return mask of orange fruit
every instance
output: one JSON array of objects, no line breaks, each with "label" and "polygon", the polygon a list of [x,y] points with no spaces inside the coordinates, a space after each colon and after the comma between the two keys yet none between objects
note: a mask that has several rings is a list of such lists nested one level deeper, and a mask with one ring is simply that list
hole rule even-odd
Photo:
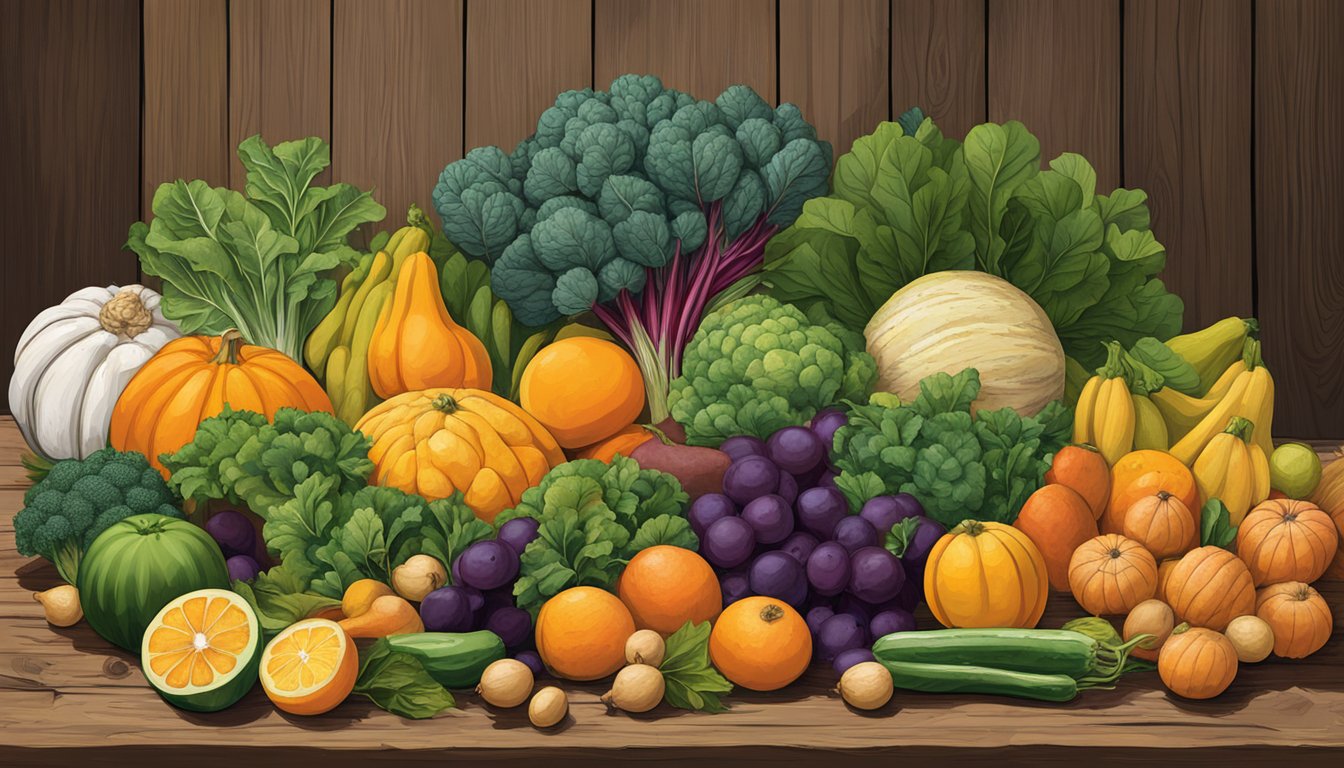
[{"label": "orange fruit", "polygon": [[526,411],[544,425],[560,446],[571,449],[584,448],[614,435],[638,419],[645,403],[644,382],[634,359],[621,347],[609,341],[587,337],[571,337],[556,341],[542,348],[527,365],[520,379],[519,402]]},{"label": "orange fruit", "polygon": [[297,715],[317,715],[331,710],[344,701],[352,692],[358,673],[358,656],[354,642],[338,624],[330,620],[313,618],[302,620],[281,631],[266,647],[261,657],[260,678],[264,691],[278,709]]},{"label": "orange fruit", "polygon": [[724,609],[715,623],[708,642],[711,661],[721,674],[735,684],[755,691],[773,691],[789,685],[805,671],[811,659],[812,647],[811,635],[802,616],[788,604],[774,598],[756,596],[739,600]]},{"label": "orange fruit", "polygon": [[681,628],[688,621],[698,623],[715,620],[722,608],[722,595],[719,582],[710,564],[693,551],[671,545],[657,545],[641,551],[632,558],[620,578],[618,590],[619,597],[629,610],[638,629],[652,629],[666,636]]},{"label": "orange fruit", "polygon": [[599,679],[613,674],[625,664],[625,642],[636,629],[630,611],[615,595],[594,587],[581,586],[564,590],[544,603],[536,619],[535,638],[538,652],[545,664],[559,677],[580,681]]}]

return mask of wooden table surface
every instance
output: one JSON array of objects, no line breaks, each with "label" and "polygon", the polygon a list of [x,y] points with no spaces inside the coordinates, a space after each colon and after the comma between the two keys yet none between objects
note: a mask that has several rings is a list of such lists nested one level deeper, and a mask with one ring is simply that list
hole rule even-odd
[{"label": "wooden table surface", "polygon": [[[569,685],[572,715],[560,728],[543,733],[528,726],[525,711],[495,711],[470,694],[458,695],[460,710],[428,721],[404,721],[355,698],[317,719],[290,717],[273,709],[258,687],[230,710],[206,715],[183,712],[163,703],[145,682],[135,658],[99,639],[84,622],[68,630],[48,627],[30,593],[60,583],[52,566],[16,553],[12,524],[27,482],[17,459],[23,443],[11,419],[0,419],[0,765],[239,765],[334,766],[453,759],[468,764],[512,762],[557,766],[647,760],[671,765],[728,763],[745,766],[816,762],[839,756],[846,765],[888,765],[906,758],[954,759],[957,765],[1001,763],[1005,758],[1050,764],[1177,759],[1233,765],[1288,759],[1338,764],[1344,741],[1344,583],[1317,585],[1335,610],[1335,635],[1326,648],[1306,660],[1244,665],[1231,689],[1213,702],[1182,701],[1164,691],[1154,672],[1128,676],[1114,691],[1088,691],[1067,705],[1036,704],[991,697],[947,696],[901,693],[876,714],[851,712],[832,691],[834,677],[829,668],[817,667],[791,688],[774,694],[734,693],[731,712],[715,716],[687,713],[662,707],[646,715],[607,714],[599,699],[603,685]],[[1067,596],[1054,595],[1041,626],[1056,626],[1082,612]]]}]

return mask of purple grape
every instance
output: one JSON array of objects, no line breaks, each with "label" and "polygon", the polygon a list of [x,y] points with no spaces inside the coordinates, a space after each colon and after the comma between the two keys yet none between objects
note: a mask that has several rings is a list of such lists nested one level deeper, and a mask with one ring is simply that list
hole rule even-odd
[{"label": "purple grape", "polygon": [[539,521],[530,517],[519,517],[508,521],[501,525],[497,534],[497,539],[504,543],[520,556],[524,551],[527,545],[538,536]]},{"label": "purple grape", "polygon": [[499,636],[506,648],[512,650],[527,645],[532,637],[533,625],[531,615],[525,610],[510,606],[500,608],[491,613],[485,623],[484,628]]},{"label": "purple grape", "polygon": [[245,514],[233,509],[227,509],[214,513],[206,522],[204,528],[216,542],[226,558],[239,555],[252,556],[256,555],[256,534],[251,521]]},{"label": "purple grape", "polygon": [[776,551],[765,553],[756,558],[748,572],[750,590],[755,594],[778,598],[797,608],[807,597],[807,581],[803,567],[799,562],[786,553]]},{"label": "purple grape", "polygon": [[811,553],[806,564],[807,581],[818,594],[830,596],[838,594],[846,588],[851,577],[850,555],[841,544],[834,542],[825,542],[818,545]]},{"label": "purple grape", "polygon": [[827,452],[822,442],[812,430],[801,426],[789,426],[781,429],[772,434],[766,443],[766,455],[783,471],[795,474],[803,474],[812,470],[822,461]]},{"label": "purple grape", "polygon": [[261,569],[255,558],[245,554],[238,554],[227,558],[226,565],[230,581],[240,581],[251,582],[257,577]]},{"label": "purple grape", "polygon": [[477,541],[466,548],[460,558],[459,569],[464,584],[483,591],[498,588],[513,581],[519,570],[519,554],[508,545],[493,539]]},{"label": "purple grape", "polygon": [[900,592],[905,580],[905,574],[900,560],[885,549],[877,546],[870,546],[859,549],[851,555],[851,573],[848,591],[856,597],[870,604],[882,603],[893,598]]},{"label": "purple grape", "polygon": [[427,631],[442,632],[469,632],[475,630],[476,620],[471,598],[466,588],[451,586],[432,591],[421,601],[419,610],[422,621]]},{"label": "purple grape", "polygon": [[740,569],[722,574],[719,578],[724,608],[732,603],[752,595],[747,572]]},{"label": "purple grape", "polygon": [[789,536],[781,545],[780,550],[795,558],[801,564],[805,565],[812,552],[820,542],[811,534],[803,531],[798,531]]},{"label": "purple grape", "polygon": [[746,435],[740,435],[727,438],[719,447],[720,451],[728,455],[734,462],[748,456],[767,456],[766,443],[757,437]]},{"label": "purple grape", "polygon": [[532,672],[534,676],[539,678],[546,673],[546,669],[538,653],[533,650],[523,650],[515,654],[513,658],[525,664]]},{"label": "purple grape", "polygon": [[795,503],[799,490],[799,485],[797,479],[792,475],[786,472],[781,472],[779,478],[779,486],[776,494],[783,498],[790,507]]},{"label": "purple grape", "polygon": [[459,586],[463,585],[460,568],[461,558],[462,560],[460,553],[452,562],[450,568],[451,584]]},{"label": "purple grape", "polygon": [[515,605],[515,599],[513,595],[511,585],[483,593],[483,602],[478,609],[481,613],[488,616],[497,610]]},{"label": "purple grape", "polygon": [[918,526],[907,542],[907,546],[902,558],[906,562],[919,565],[922,573],[922,567],[933,547],[937,542],[947,531],[942,524],[930,518],[920,517]]},{"label": "purple grape", "polygon": [[829,540],[837,524],[848,516],[848,507],[844,495],[835,488],[812,488],[802,492],[794,504],[798,520],[804,529],[823,540]]},{"label": "purple grape", "polygon": [[835,433],[841,427],[847,425],[847,415],[837,409],[823,409],[814,416],[810,423],[810,428],[829,451],[833,446]]},{"label": "purple grape", "polygon": [[[900,591],[895,599],[887,604],[906,611],[914,611],[923,597],[922,578],[922,573],[917,575],[907,568],[907,577]],[[922,571],[922,564],[919,569]]]},{"label": "purple grape", "polygon": [[837,473],[832,469],[828,469],[824,472],[823,472],[817,481],[815,487],[835,488],[835,480]]},{"label": "purple grape", "polygon": [[480,618],[485,610],[486,601],[485,594],[480,590],[470,587],[461,587],[467,597],[471,611]]},{"label": "purple grape", "polygon": [[745,505],[741,514],[741,519],[749,524],[754,531],[757,543],[767,545],[776,544],[784,540],[794,531],[794,516],[790,505],[781,497],[775,494],[769,494],[755,499]]},{"label": "purple grape", "polygon": [[838,676],[842,676],[850,668],[860,663],[874,661],[875,658],[870,648],[853,648],[837,654],[833,662],[833,668]]},{"label": "purple grape", "polygon": [[824,462],[809,472],[794,476],[796,486],[800,491],[816,487],[822,474],[828,471]]},{"label": "purple grape", "polygon": [[815,646],[816,659],[823,661],[831,661],[839,654],[845,651],[865,647],[868,643],[866,625],[849,614],[838,613],[822,623],[817,635]]},{"label": "purple grape", "polygon": [[839,598],[834,607],[835,613],[850,615],[866,626],[873,616],[874,612],[871,606],[850,594],[844,594]]},{"label": "purple grape", "polygon": [[723,481],[724,493],[739,505],[744,505],[756,498],[775,493],[778,489],[780,471],[770,460],[762,456],[753,455],[737,460],[726,470]]},{"label": "purple grape", "polygon": [[916,629],[916,621],[914,616],[911,612],[902,610],[886,610],[876,614],[871,620],[869,625],[870,635],[875,639],[897,632],[912,631]]},{"label": "purple grape", "polygon": [[805,620],[809,628],[811,634],[814,639],[819,632],[822,625],[835,614],[832,608],[828,606],[816,606],[808,611],[805,616]]},{"label": "purple grape", "polygon": [[860,512],[860,517],[868,521],[883,537],[898,522],[911,517],[923,517],[924,510],[917,500],[909,494],[902,494],[877,496],[867,501]]},{"label": "purple grape", "polygon": [[879,543],[878,533],[868,521],[856,515],[851,515],[840,520],[836,525],[832,534],[833,540],[843,545],[846,550],[851,553],[865,547],[876,547]]},{"label": "purple grape", "polygon": [[711,564],[724,569],[733,568],[747,561],[755,550],[756,543],[755,532],[751,525],[739,517],[727,517],[715,521],[706,529],[705,536],[701,539],[700,552]]},{"label": "purple grape", "polygon": [[709,493],[696,498],[688,508],[687,517],[693,530],[698,537],[703,539],[707,528],[714,522],[724,517],[735,516],[737,512],[737,507],[726,495],[719,493]]}]

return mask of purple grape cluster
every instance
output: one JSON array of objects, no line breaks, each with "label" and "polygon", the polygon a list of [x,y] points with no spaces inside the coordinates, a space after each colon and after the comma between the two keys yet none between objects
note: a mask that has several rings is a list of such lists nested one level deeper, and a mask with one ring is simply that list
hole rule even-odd
[{"label": "purple grape cluster", "polygon": [[[846,422],[843,412],[821,411],[808,427],[792,426],[777,431],[764,441],[747,435],[729,438],[719,448],[733,459],[724,477],[722,492],[697,497],[688,510],[690,524],[701,541],[701,554],[718,570],[725,605],[752,595],[773,596],[803,611],[814,638],[814,656],[833,663],[838,673],[872,657],[869,648],[875,637],[916,628],[913,611],[922,596],[923,567],[930,549],[946,530],[927,516],[918,501],[908,494],[876,497],[867,502],[858,515],[852,513],[844,495],[834,486],[828,448],[836,430]],[[887,539],[894,528],[905,546],[900,557],[888,549]]]}]

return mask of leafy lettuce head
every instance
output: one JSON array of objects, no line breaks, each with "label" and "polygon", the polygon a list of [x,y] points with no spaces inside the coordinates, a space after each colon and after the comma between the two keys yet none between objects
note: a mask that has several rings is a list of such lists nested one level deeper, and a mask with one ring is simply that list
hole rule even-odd
[{"label": "leafy lettuce head", "polygon": [[865,400],[877,375],[873,358],[864,351],[863,337],[833,322],[818,308],[810,317],[794,307],[762,294],[738,299],[707,315],[685,351],[681,376],[672,381],[669,402],[672,415],[686,430],[688,444],[716,446],[729,436],[745,434],[765,438],[782,427],[805,423],[822,407],[846,399]]}]

